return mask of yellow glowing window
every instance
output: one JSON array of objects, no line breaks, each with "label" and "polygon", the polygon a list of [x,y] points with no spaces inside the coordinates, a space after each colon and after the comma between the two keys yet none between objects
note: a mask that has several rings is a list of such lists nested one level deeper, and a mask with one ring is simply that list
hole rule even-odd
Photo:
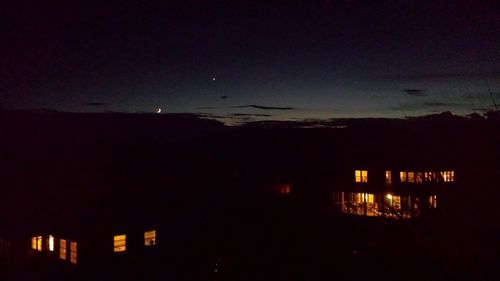
[{"label": "yellow glowing window", "polygon": [[363,199],[362,193],[355,193],[353,194],[354,196],[354,203],[362,203],[364,202]]},{"label": "yellow glowing window", "polygon": [[389,193],[385,195],[385,197],[387,200],[387,204],[395,209],[400,209],[401,207],[401,196],[397,195],[393,195]]},{"label": "yellow glowing window", "polygon": [[51,235],[49,235],[49,237],[47,239],[48,250],[52,252],[54,251],[54,237]]},{"label": "yellow glowing window", "polygon": [[366,170],[355,170],[355,182],[362,183],[366,183],[368,180],[368,171]]},{"label": "yellow glowing window", "polygon": [[436,172],[425,172],[424,175],[424,180],[428,182],[432,182],[436,181]]},{"label": "yellow glowing window", "polygon": [[401,209],[401,196],[397,195],[393,195],[392,198],[392,207],[395,209]]},{"label": "yellow glowing window", "polygon": [[70,242],[70,261],[71,263],[76,264],[77,262],[77,242]]},{"label": "yellow glowing window", "polygon": [[454,171],[442,171],[441,173],[440,171],[441,177],[442,178],[444,182],[454,182]]},{"label": "yellow glowing window", "polygon": [[390,184],[388,185],[392,184],[392,172],[390,171],[385,171],[385,178],[386,184]]},{"label": "yellow glowing window", "polygon": [[374,201],[374,196],[373,194],[365,193],[354,193],[354,203],[373,203]]},{"label": "yellow glowing window", "polygon": [[408,182],[413,183],[415,182],[414,172],[408,172]]},{"label": "yellow glowing window", "polygon": [[415,174],[414,172],[402,171],[400,173],[400,182],[404,182],[413,183],[415,182]]},{"label": "yellow glowing window", "polygon": [[400,174],[400,182],[407,182],[407,176],[406,172],[401,171]]},{"label": "yellow glowing window", "polygon": [[122,252],[126,251],[126,235],[115,235],[114,238],[114,252]]},{"label": "yellow glowing window", "polygon": [[42,236],[38,236],[37,239],[37,249],[38,251],[42,251]]},{"label": "yellow glowing window", "polygon": [[144,234],[144,240],[145,246],[152,246],[156,245],[156,230],[151,230],[153,231],[146,231]]},{"label": "yellow glowing window", "polygon": [[370,203],[370,204],[374,203],[374,196],[375,195],[366,193],[365,192],[364,197],[366,203]]},{"label": "yellow glowing window", "polygon": [[67,243],[65,239],[60,239],[59,244],[59,255],[60,259],[65,260],[67,259]]},{"label": "yellow glowing window", "polygon": [[32,237],[32,242],[31,240],[32,248],[33,249],[38,251],[42,251],[42,240],[43,242],[42,236],[34,236],[36,237]]}]

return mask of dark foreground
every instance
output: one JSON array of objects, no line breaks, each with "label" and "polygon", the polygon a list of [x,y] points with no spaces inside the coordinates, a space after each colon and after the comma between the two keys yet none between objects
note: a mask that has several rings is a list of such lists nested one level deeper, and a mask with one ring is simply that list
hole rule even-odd
[{"label": "dark foreground", "polygon": [[[449,118],[403,122],[371,121],[341,129],[289,129],[243,128],[231,130],[203,121],[202,129],[188,130],[188,126],[135,120],[137,127],[116,128],[112,120],[98,126],[79,115],[80,120],[57,121],[36,117],[32,120],[17,116],[16,127],[4,123],[2,128],[2,187],[0,195],[0,280],[363,280],[498,280],[500,201],[498,189],[500,178],[500,127],[498,121]],[[422,209],[419,216],[405,219],[351,215],[341,213],[333,207],[332,193],[339,190],[370,193],[387,192],[416,195],[437,194],[437,207]],[[443,168],[455,170],[457,181],[452,185],[421,186],[411,185],[392,186],[371,184],[372,170],[421,170]],[[48,234],[78,241],[78,261],[76,265],[59,259],[57,252],[31,250],[31,236]],[[113,235],[127,233],[127,251],[113,254]],[[369,184],[353,184],[352,171],[360,168],[369,170]],[[142,244],[142,234],[149,229],[157,230],[156,246],[146,247]],[[274,185],[290,184],[290,192],[276,192]],[[174,128],[163,135],[154,133],[159,128]]]}]

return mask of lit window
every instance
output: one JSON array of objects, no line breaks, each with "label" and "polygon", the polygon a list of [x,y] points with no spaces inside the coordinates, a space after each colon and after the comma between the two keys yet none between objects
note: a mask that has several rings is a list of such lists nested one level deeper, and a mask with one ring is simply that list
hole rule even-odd
[{"label": "lit window", "polygon": [[126,235],[115,235],[114,238],[114,252],[122,252],[126,251]]},{"label": "lit window", "polygon": [[436,180],[436,173],[434,172],[425,172],[424,175],[424,180],[427,182],[435,182]]},{"label": "lit window", "polygon": [[414,177],[414,172],[408,172],[408,182],[413,183],[415,182]]},{"label": "lit window", "polygon": [[77,262],[77,242],[70,242],[70,261],[71,263],[76,264]]},{"label": "lit window", "polygon": [[400,174],[400,182],[407,182],[407,176],[406,172],[401,171]]},{"label": "lit window", "polygon": [[156,245],[156,230],[151,230],[153,231],[146,231],[144,234],[144,240],[145,246],[152,246]]},{"label": "lit window", "polygon": [[38,251],[42,251],[42,236],[38,236],[37,239],[37,249]]},{"label": "lit window", "polygon": [[432,208],[437,208],[437,197],[436,195],[432,195],[430,196],[429,197],[429,206]]},{"label": "lit window", "polygon": [[366,193],[353,193],[354,195],[354,203],[374,203],[374,194]]},{"label": "lit window", "polygon": [[415,182],[418,183],[422,183],[423,181],[423,173],[421,172],[416,172],[415,175]]},{"label": "lit window", "polygon": [[385,196],[387,204],[387,205],[393,208],[398,210],[401,209],[401,196],[397,195],[393,195],[389,193]]},{"label": "lit window", "polygon": [[454,182],[454,171],[442,171],[441,173],[440,171],[441,178],[442,178],[444,182]]},{"label": "lit window", "polygon": [[60,250],[59,255],[60,259],[65,260],[67,259],[67,243],[65,239],[60,239],[59,248]]},{"label": "lit window", "polygon": [[395,209],[400,210],[401,208],[401,196],[397,195],[393,195],[392,198],[392,207]]},{"label": "lit window", "polygon": [[290,185],[283,185],[281,188],[281,194],[289,194],[291,191]]},{"label": "lit window", "polygon": [[54,237],[51,235],[50,234],[47,240],[48,247],[49,251],[53,252],[54,250]]},{"label": "lit window", "polygon": [[362,183],[366,183],[368,180],[368,174],[367,170],[355,170],[355,182]]},{"label": "lit window", "polygon": [[415,181],[415,174],[414,172],[402,171],[400,173],[400,182],[414,183]]},{"label": "lit window", "polygon": [[33,250],[42,251],[42,236],[34,236],[36,237],[32,237],[31,242],[31,246]]},{"label": "lit window", "polygon": [[292,193],[291,192],[291,188],[290,184],[274,184],[272,187],[273,191],[278,194],[280,195],[284,195]]},{"label": "lit window", "polygon": [[370,204],[374,203],[374,196],[375,195],[366,193],[364,194],[365,200],[366,203],[370,203]]},{"label": "lit window", "polygon": [[386,184],[390,185],[391,183],[392,185],[392,172],[390,171],[385,171],[385,178]]}]

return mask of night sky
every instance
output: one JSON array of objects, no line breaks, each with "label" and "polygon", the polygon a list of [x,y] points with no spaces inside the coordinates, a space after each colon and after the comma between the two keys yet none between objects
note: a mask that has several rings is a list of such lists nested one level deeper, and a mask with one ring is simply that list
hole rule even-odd
[{"label": "night sky", "polygon": [[148,4],[144,1],[11,1],[4,5],[4,18],[1,22],[0,106],[2,110],[21,109],[44,109],[75,112],[153,112],[162,107],[162,113],[189,113],[228,118],[220,120],[294,120],[310,118],[371,117],[396,117],[415,116],[448,111],[462,115],[473,112],[482,113],[493,108],[493,100],[500,104],[500,43],[499,5],[492,1],[453,1],[455,5],[445,5],[438,1],[386,1],[202,1],[165,1],[160,5]]}]

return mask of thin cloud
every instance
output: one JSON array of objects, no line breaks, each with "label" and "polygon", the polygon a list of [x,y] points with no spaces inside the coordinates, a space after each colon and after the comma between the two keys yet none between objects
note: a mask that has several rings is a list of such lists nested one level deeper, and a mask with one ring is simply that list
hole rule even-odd
[{"label": "thin cloud", "polygon": [[239,117],[272,117],[272,115],[268,114],[253,114],[239,113],[235,113],[233,114],[232,115],[232,116]]},{"label": "thin cloud", "polygon": [[433,80],[449,79],[462,78],[494,78],[500,76],[500,71],[482,72],[468,72],[464,71],[462,72],[446,72],[424,73],[406,74],[388,75],[381,77],[382,80],[401,81],[412,81]]},{"label": "thin cloud", "polygon": [[249,105],[239,105],[231,107],[233,108],[252,108],[264,110],[294,110],[297,108],[289,107],[284,107],[268,106],[258,105],[253,104]]},{"label": "thin cloud", "polygon": [[97,107],[106,106],[110,105],[110,103],[104,102],[85,102],[87,103],[83,103],[83,105],[91,107]]},{"label": "thin cloud", "polygon": [[407,94],[412,96],[419,97],[427,96],[423,89],[404,89],[403,91]]},{"label": "thin cloud", "polygon": [[198,107],[195,109],[202,110],[207,110],[216,109],[216,107]]},{"label": "thin cloud", "polygon": [[387,110],[406,111],[412,112],[416,111],[421,112],[436,112],[436,111],[440,112],[446,109],[459,109],[461,110],[467,107],[466,103],[457,102],[437,101],[428,101],[426,102],[409,102],[401,104],[397,106],[391,106],[387,108]]},{"label": "thin cloud", "polygon": [[454,103],[437,102],[426,102],[422,104],[424,105],[423,106],[440,107],[452,106],[456,106],[458,104]]}]

